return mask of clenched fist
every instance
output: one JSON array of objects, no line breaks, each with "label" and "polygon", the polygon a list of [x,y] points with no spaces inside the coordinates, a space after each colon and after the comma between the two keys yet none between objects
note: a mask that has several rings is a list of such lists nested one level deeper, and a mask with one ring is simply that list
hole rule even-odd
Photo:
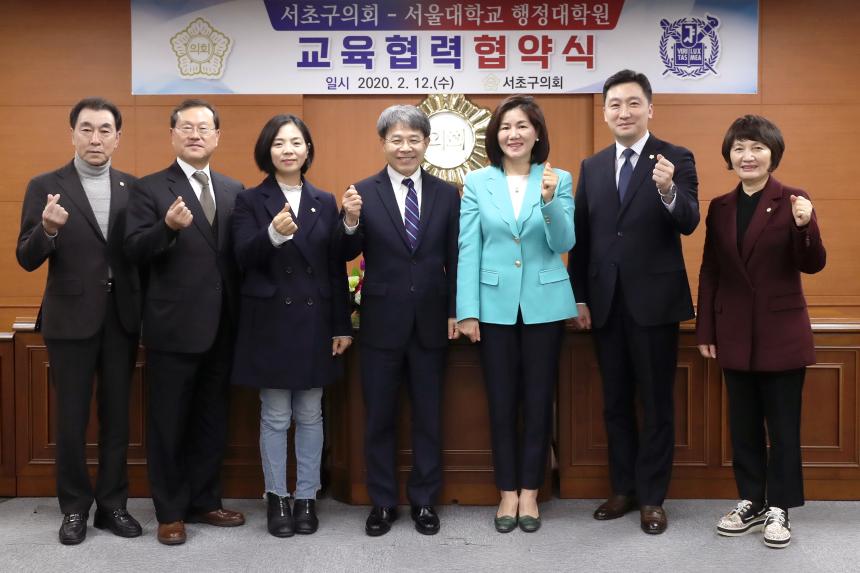
[{"label": "clenched fist", "polygon": [[558,184],[559,178],[556,172],[552,170],[550,163],[547,161],[545,164],[544,170],[542,174],[542,183],[541,192],[544,203],[549,203],[553,198]]},{"label": "clenched fist", "polygon": [[280,212],[273,219],[272,224],[275,230],[280,234],[286,236],[290,236],[296,233],[298,229],[298,227],[292,217],[292,213],[290,209],[289,203],[285,202],[284,206]]},{"label": "clenched fist", "polygon": [[344,194],[342,202],[345,223],[350,227],[354,227],[358,224],[362,205],[362,199],[353,185],[351,185]]},{"label": "clenched fist", "polygon": [[813,207],[811,202],[807,199],[801,196],[791,195],[790,198],[792,210],[792,215],[794,219],[796,226],[802,227],[808,224],[811,218]]},{"label": "clenched fist", "polygon": [[55,235],[62,226],[68,221],[69,214],[58,202],[60,198],[60,194],[53,195],[48,193],[47,198],[47,203],[42,214],[42,224],[45,231],[48,235]]},{"label": "clenched fist", "polygon": [[182,197],[179,195],[169,208],[165,216],[165,222],[169,228],[175,231],[191,226],[193,218],[191,211],[186,206]]}]

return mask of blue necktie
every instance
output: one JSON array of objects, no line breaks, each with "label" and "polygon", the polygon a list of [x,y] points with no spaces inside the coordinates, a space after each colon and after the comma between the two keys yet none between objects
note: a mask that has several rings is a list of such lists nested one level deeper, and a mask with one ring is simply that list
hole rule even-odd
[{"label": "blue necktie", "polygon": [[405,202],[405,209],[404,218],[405,228],[409,242],[410,249],[414,251],[417,243],[419,232],[419,210],[417,194],[412,178],[404,178],[403,183],[408,189]]},{"label": "blue necktie", "polygon": [[623,202],[632,175],[633,169],[631,158],[635,152],[631,148],[627,148],[621,153],[624,158],[624,162],[621,167],[618,180],[618,189],[620,202]]}]

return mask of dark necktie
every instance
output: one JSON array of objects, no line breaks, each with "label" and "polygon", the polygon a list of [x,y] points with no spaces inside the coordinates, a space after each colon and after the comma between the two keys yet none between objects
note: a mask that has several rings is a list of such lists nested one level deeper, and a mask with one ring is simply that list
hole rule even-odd
[{"label": "dark necktie", "polygon": [[209,179],[205,172],[201,171],[197,171],[191,176],[201,184],[200,203],[207,220],[211,226],[215,216],[215,206],[214,199],[212,195],[209,183]]},{"label": "dark necktie", "polygon": [[409,241],[410,249],[414,251],[417,243],[419,232],[419,210],[417,194],[412,178],[404,178],[403,183],[408,189],[405,202],[404,225]]},{"label": "dark necktie", "polygon": [[635,152],[630,148],[626,148],[622,153],[624,161],[620,169],[618,181],[618,189],[620,201],[623,202],[632,175],[633,169],[631,158]]}]

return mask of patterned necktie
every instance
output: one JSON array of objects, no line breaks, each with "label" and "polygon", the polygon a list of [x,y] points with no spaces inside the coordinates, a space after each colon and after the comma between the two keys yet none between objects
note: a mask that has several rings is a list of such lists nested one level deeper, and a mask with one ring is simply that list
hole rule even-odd
[{"label": "patterned necktie", "polygon": [[417,243],[419,231],[419,210],[417,194],[412,178],[405,178],[402,183],[407,187],[408,191],[406,196],[404,218],[405,228],[409,241],[410,249],[414,251]]},{"label": "patterned necktie", "polygon": [[624,158],[624,162],[621,167],[618,180],[618,189],[620,201],[623,202],[632,175],[633,169],[631,158],[635,152],[631,148],[627,148],[621,153]]},{"label": "patterned necktie", "polygon": [[209,183],[209,179],[205,172],[201,171],[197,171],[191,176],[201,184],[200,203],[207,220],[211,226],[212,225],[215,217],[215,206],[214,199],[212,195]]}]

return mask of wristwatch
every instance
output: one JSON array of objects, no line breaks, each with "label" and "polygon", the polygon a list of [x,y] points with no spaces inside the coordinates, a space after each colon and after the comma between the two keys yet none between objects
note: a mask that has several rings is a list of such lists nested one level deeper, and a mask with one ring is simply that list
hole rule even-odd
[{"label": "wristwatch", "polygon": [[667,204],[671,204],[675,197],[677,192],[677,187],[673,180],[668,192],[664,194],[658,188],[658,193],[659,193],[663,202]]}]

